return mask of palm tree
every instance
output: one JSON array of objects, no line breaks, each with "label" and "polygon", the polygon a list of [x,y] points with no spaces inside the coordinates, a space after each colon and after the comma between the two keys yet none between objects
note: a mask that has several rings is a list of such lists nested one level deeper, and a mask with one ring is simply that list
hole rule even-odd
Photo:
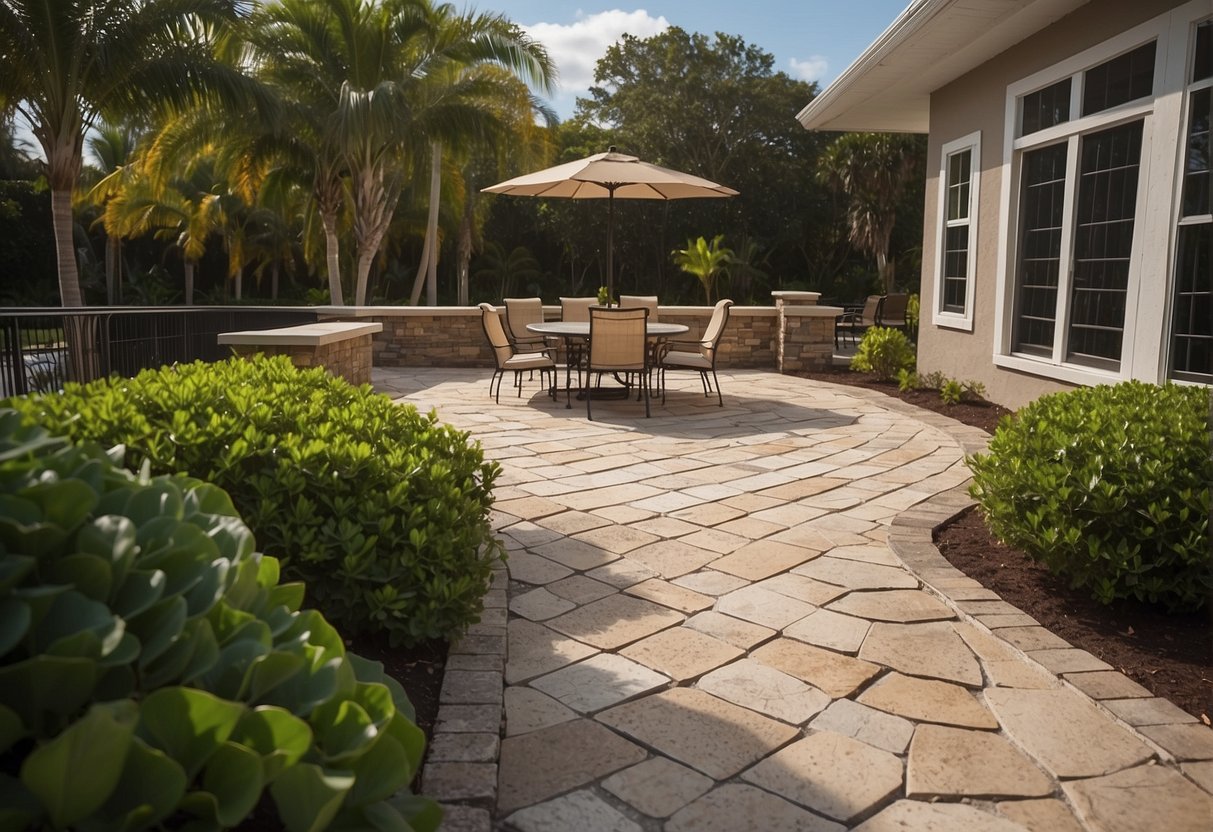
[{"label": "palm tree", "polygon": [[79,274],[72,243],[72,192],[82,171],[84,135],[96,125],[101,113],[151,112],[166,106],[188,106],[217,93],[230,100],[249,90],[243,75],[215,59],[216,48],[239,4],[234,0],[140,0],[134,3],[111,0],[76,0],[67,3],[42,0],[0,0],[0,111],[17,111],[28,123],[45,156],[45,170],[51,194],[61,301],[64,306],[82,306]]},{"label": "palm tree", "polygon": [[476,278],[498,284],[498,298],[505,298],[514,291],[516,286],[526,287],[540,278],[542,273],[538,262],[525,246],[517,246],[508,252],[499,244],[491,241],[486,243],[482,258],[482,267],[476,273]]},{"label": "palm tree", "polygon": [[[82,203],[101,209],[102,215],[95,222],[104,225],[104,211],[106,203],[121,190],[131,171],[130,164],[142,132],[135,124],[102,121],[87,139],[88,148],[97,166],[87,169],[85,179],[90,179],[92,174],[98,177],[89,190],[79,197]],[[107,305],[121,300],[122,237],[106,233],[105,270]]]},{"label": "palm tree", "polygon": [[847,216],[851,241],[860,251],[875,258],[881,283],[886,294],[894,289],[894,269],[889,257],[889,245],[896,219],[896,209],[906,189],[918,174],[921,143],[916,137],[896,134],[870,134],[852,133],[841,136],[825,149],[819,159],[818,179],[840,191],[848,198]]},{"label": "palm tree", "polygon": [[686,249],[673,251],[674,263],[684,271],[696,277],[704,288],[707,305],[712,305],[716,278],[721,274],[725,273],[733,258],[733,253],[730,249],[720,247],[724,235],[717,235],[709,242],[703,237],[693,240],[688,239]]},{"label": "palm tree", "polygon": [[417,109],[420,133],[430,141],[430,204],[422,261],[410,302],[418,303],[421,281],[424,276],[429,306],[437,304],[438,219],[444,146],[452,147],[464,159],[475,149],[489,146],[518,132],[516,119],[519,101],[525,101],[527,120],[536,111],[552,124],[556,115],[527,91],[526,83],[550,93],[555,75],[554,67],[542,46],[528,37],[521,29],[501,15],[455,15],[449,3],[436,8],[425,79],[416,89],[426,98]]}]

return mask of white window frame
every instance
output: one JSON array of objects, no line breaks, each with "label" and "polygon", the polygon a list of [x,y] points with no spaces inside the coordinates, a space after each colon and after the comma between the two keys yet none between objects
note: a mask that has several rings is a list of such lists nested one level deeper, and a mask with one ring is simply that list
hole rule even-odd
[{"label": "white window frame", "polygon": [[[1166,343],[1169,337],[1168,315],[1176,222],[1162,224],[1161,218],[1172,214],[1178,165],[1181,105],[1189,61],[1192,25],[1208,16],[1208,0],[1193,0],[1006,87],[1003,157],[999,205],[1003,220],[999,223],[995,299],[993,363],[997,366],[1076,384],[1102,384],[1130,378],[1157,380],[1165,377]],[[1081,136],[1140,119],[1144,119],[1132,253],[1129,270],[1119,369],[1113,370],[1066,362],[1064,353],[1068,340],[1076,177]],[[1069,142],[1062,250],[1053,356],[1043,357],[1013,351],[1018,256],[1022,160],[1024,152],[1063,140]],[[1151,41],[1157,42],[1153,94],[1089,116],[1081,116],[1083,72]],[[1073,79],[1070,121],[1019,137],[1021,97],[1069,77]],[[1167,302],[1159,303],[1158,293],[1165,291]]]},{"label": "white window frame", "polygon": [[[981,170],[981,132],[977,131],[944,144],[941,149],[934,272],[935,277],[932,324],[938,327],[952,328],[971,332],[973,328],[974,283],[977,265],[978,233],[978,213]],[[949,227],[966,223],[969,228],[964,312],[960,313],[944,310],[944,281],[946,232]],[[950,158],[966,151],[970,151],[969,190],[968,217],[962,221],[948,221],[947,216]]]}]

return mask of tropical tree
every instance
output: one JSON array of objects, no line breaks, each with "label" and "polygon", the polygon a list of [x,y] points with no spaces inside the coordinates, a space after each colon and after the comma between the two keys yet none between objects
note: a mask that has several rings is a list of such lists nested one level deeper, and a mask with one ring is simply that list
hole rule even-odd
[{"label": "tropical tree", "polygon": [[518,287],[525,288],[538,280],[542,274],[538,262],[527,248],[519,245],[507,252],[503,246],[491,241],[485,244],[480,261],[481,266],[477,271],[475,277],[480,280],[497,286],[497,299],[507,297]]},{"label": "tropical tree", "polygon": [[723,235],[717,235],[709,242],[702,236],[694,240],[688,239],[686,248],[672,252],[675,265],[683,271],[696,277],[703,287],[707,304],[712,305],[716,279],[720,275],[726,273],[729,265],[733,260],[733,250],[721,246]]},{"label": "tropical tree", "polygon": [[833,187],[845,195],[850,240],[859,250],[875,259],[881,284],[886,294],[894,290],[894,268],[889,256],[890,241],[896,222],[898,206],[909,187],[923,178],[924,148],[920,137],[898,134],[876,134],[852,133],[841,136],[824,150],[819,160],[818,180]]},{"label": "tropical tree", "polygon": [[[81,203],[101,209],[102,215],[96,222],[104,226],[104,208],[109,199],[119,192],[130,175],[132,158],[143,131],[134,124],[102,121],[88,137],[86,142],[94,163],[85,170],[85,179],[94,179],[92,186],[79,197]],[[106,233],[105,270],[107,304],[111,304],[121,300],[122,237]]]},{"label": "tropical tree", "polygon": [[82,306],[82,295],[72,239],[72,192],[81,174],[85,134],[95,126],[103,113],[126,114],[155,111],[166,106],[193,106],[202,98],[219,95],[231,100],[250,91],[246,80],[237,70],[216,60],[216,49],[241,4],[236,0],[76,0],[69,2],[42,0],[0,0],[0,112],[17,111],[29,125],[45,156],[45,170],[51,194],[61,301],[64,306]]}]

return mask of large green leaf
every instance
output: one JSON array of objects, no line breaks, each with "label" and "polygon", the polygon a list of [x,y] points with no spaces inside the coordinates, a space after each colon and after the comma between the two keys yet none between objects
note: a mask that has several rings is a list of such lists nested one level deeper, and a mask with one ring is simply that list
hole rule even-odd
[{"label": "large green leaf", "polygon": [[0,657],[4,656],[24,639],[29,630],[32,616],[29,606],[24,602],[15,598],[0,598]]},{"label": "large green leaf", "polygon": [[343,668],[352,676],[344,659],[336,659],[310,672],[305,669],[287,679],[266,694],[266,704],[275,704],[286,708],[297,715],[306,716],[318,706],[331,700],[338,694],[341,672]]},{"label": "large green leaf", "polygon": [[141,614],[162,598],[168,580],[162,570],[141,570],[137,569],[128,571],[126,577],[112,601],[111,605],[114,612],[129,620]]},{"label": "large green leaf", "polygon": [[287,769],[275,780],[270,789],[281,819],[289,832],[317,832],[326,828],[340,808],[345,796],[354,784],[354,776],[330,773],[315,764],[299,764]]},{"label": "large green leaf", "polygon": [[140,667],[145,667],[165,651],[182,633],[186,619],[186,603],[181,597],[169,597],[160,601],[129,622],[128,627],[140,640],[143,646],[140,658]]},{"label": "large green leaf", "polygon": [[405,750],[395,738],[386,733],[379,735],[371,747],[353,762],[352,770],[357,779],[346,801],[347,806],[365,806],[388,798],[410,781],[413,771]]},{"label": "large green leaf", "polygon": [[144,543],[143,532],[149,525],[148,521],[158,518],[181,520],[184,515],[184,503],[180,488],[176,484],[164,479],[152,480],[147,486],[134,492],[126,504],[124,514],[132,519],[140,528],[140,543]]},{"label": "large green leaf", "polygon": [[84,483],[77,480],[59,480],[59,481],[39,483],[23,490],[19,496],[38,505],[42,509],[44,521],[70,531],[81,525],[97,505],[99,498],[97,492]]},{"label": "large green leaf", "polygon": [[212,515],[204,518],[198,516],[192,521],[202,527],[215,543],[222,556],[234,561],[249,557],[255,549],[255,543],[252,533],[244,522],[238,517]]},{"label": "large green leaf", "polygon": [[49,583],[69,584],[75,589],[90,599],[99,602],[108,601],[113,579],[112,567],[108,561],[94,555],[84,554],[74,554],[53,560],[42,572],[42,577]]},{"label": "large green leaf", "polygon": [[443,818],[443,811],[441,806],[431,799],[425,797],[407,793],[403,793],[390,800],[389,804],[403,816],[409,824],[413,832],[437,832]]},{"label": "large green leaf", "polygon": [[194,778],[206,762],[229,737],[246,709],[243,704],[229,701],[202,690],[179,687],[161,688],[148,695],[142,707],[138,734],[151,745],[164,751],[181,764],[190,780]]},{"label": "large green leaf", "polygon": [[116,515],[107,515],[96,518],[90,523],[82,527],[76,538],[76,547],[79,552],[100,557],[112,565],[113,577],[115,585],[121,585],[137,554],[135,526],[129,518]]},{"label": "large green leaf", "polygon": [[18,584],[34,567],[36,560],[30,556],[18,554],[5,554],[0,559],[0,592],[7,592]]},{"label": "large green leaf", "polygon": [[304,660],[301,655],[277,651],[273,651],[254,660],[250,666],[245,682],[242,686],[241,698],[254,703],[262,702],[270,691],[296,674],[302,672],[304,667]]},{"label": "large green leaf", "polygon": [[60,717],[72,714],[91,698],[99,672],[97,663],[91,659],[47,656],[36,656],[18,663],[0,667],[0,702],[19,714],[26,725],[40,732],[44,713]]},{"label": "large green leaf", "polygon": [[239,516],[229,495],[223,489],[208,483],[199,485],[190,489],[184,496],[184,511],[187,518],[195,514],[222,515],[232,517]]},{"label": "large green leaf", "polygon": [[131,700],[93,705],[83,718],[74,723],[51,741],[38,747],[26,758],[21,767],[21,781],[40,801],[53,825],[58,828],[69,826],[97,811],[111,795],[120,777],[130,746],[138,716],[138,708]]},{"label": "large green leaf", "polygon": [[264,784],[261,760],[258,754],[247,747],[228,741],[218,749],[205,766],[202,781],[203,790],[214,795],[217,801],[217,818],[226,827],[234,826],[252,811],[258,801]]},{"label": "large green leaf", "polygon": [[352,700],[327,702],[315,708],[309,720],[316,733],[318,743],[322,749],[326,761],[334,765],[339,765],[364,752],[377,737],[378,732],[372,719],[360,705]]},{"label": "large green leaf", "polygon": [[193,679],[209,670],[217,661],[219,652],[208,621],[204,619],[196,619],[186,622],[178,639],[158,657],[143,668],[143,686],[150,690],[164,685]]},{"label": "large green leaf", "polygon": [[313,737],[312,731],[306,722],[281,708],[270,706],[260,706],[244,714],[230,739],[249,747],[261,756],[265,782],[272,782],[284,769],[297,763],[311,748]]},{"label": "large green leaf", "polygon": [[34,650],[59,655],[79,655],[69,646],[63,646],[64,642],[71,643],[72,637],[82,633],[91,633],[98,639],[101,651],[95,658],[107,654],[117,647],[125,630],[125,622],[117,616],[113,615],[105,604],[93,601],[75,590],[69,590],[56,598],[47,615],[40,623],[34,633]]},{"label": "large green leaf", "polygon": [[149,746],[136,736],[132,742],[123,770],[113,792],[103,808],[103,814],[120,822],[124,829],[143,828],[154,826],[173,812],[184,794],[187,782],[183,768],[166,754]]},{"label": "large green leaf", "polygon": [[407,754],[412,772],[416,772],[421,764],[425,749],[425,734],[415,723],[398,713],[388,725],[386,731],[399,742]]}]

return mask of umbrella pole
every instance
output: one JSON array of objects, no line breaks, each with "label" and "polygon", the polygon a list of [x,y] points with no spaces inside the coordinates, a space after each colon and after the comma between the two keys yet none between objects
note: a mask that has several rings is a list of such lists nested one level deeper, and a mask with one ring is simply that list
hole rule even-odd
[{"label": "umbrella pole", "polygon": [[609,199],[608,200],[608,262],[607,285],[608,291],[606,304],[609,309],[611,305],[613,294],[613,218],[614,194],[615,190],[614,186],[608,186]]}]

